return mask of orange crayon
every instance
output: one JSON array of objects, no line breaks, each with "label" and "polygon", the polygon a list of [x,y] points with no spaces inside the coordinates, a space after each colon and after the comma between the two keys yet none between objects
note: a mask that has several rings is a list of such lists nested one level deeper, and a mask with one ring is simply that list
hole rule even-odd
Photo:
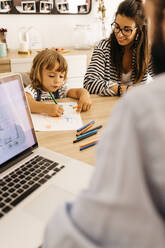
[{"label": "orange crayon", "polygon": [[79,108],[79,106],[77,105],[72,107],[74,109]]},{"label": "orange crayon", "polygon": [[94,140],[92,141],[87,143],[80,146],[80,148],[82,148],[88,145],[98,142],[98,140]]}]

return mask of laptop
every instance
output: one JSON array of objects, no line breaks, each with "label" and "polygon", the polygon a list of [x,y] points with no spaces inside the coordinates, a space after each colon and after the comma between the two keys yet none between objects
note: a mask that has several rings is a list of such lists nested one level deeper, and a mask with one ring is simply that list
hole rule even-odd
[{"label": "laptop", "polygon": [[0,247],[5,248],[38,248],[42,243],[44,229],[48,220],[54,212],[56,206],[66,201],[72,201],[79,192],[87,187],[93,171],[93,167],[87,164],[38,146],[37,140],[34,129],[29,108],[24,91],[22,80],[20,74],[13,74],[0,78]]}]

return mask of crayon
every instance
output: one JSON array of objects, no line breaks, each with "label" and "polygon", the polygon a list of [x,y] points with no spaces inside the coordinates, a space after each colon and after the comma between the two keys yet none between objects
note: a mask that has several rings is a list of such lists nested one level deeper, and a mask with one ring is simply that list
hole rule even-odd
[{"label": "crayon", "polygon": [[86,132],[89,128],[93,126],[94,124],[93,123],[89,125],[85,128],[79,132],[77,132],[76,136],[78,136]]},{"label": "crayon", "polygon": [[97,138],[96,140],[94,140],[85,144],[81,145],[80,148],[82,148],[93,143],[98,142]]},{"label": "crayon", "polygon": [[81,131],[82,130],[88,126],[93,123],[94,125],[95,121],[92,121],[90,122],[78,129],[77,128],[77,132]]},{"label": "crayon", "polygon": [[73,143],[76,143],[82,140],[91,136],[95,135],[97,132],[93,132],[95,133],[91,133],[89,134],[84,137],[82,137],[73,141]]},{"label": "crayon", "polygon": [[[95,127],[92,129],[91,129],[86,132],[81,132],[80,130],[80,132],[75,135],[78,136],[82,133],[85,134],[89,132],[90,131],[91,131],[102,128],[104,126],[100,125],[96,127]],[[87,131],[85,129],[81,131]],[[92,123],[91,127],[93,125]],[[89,125],[88,127],[90,128]]]},{"label": "crayon", "polygon": [[89,134],[96,133],[98,132],[97,128],[96,130],[90,131],[85,134],[82,134],[78,136],[77,135],[77,139],[81,139],[80,138],[88,136]]},{"label": "crayon", "polygon": [[88,148],[97,144],[97,142],[93,142],[95,143],[92,143],[88,145],[81,148],[80,147],[80,151],[81,151]]},{"label": "crayon", "polygon": [[[79,108],[79,106],[77,105],[72,107],[74,108],[72,109]],[[93,101],[92,104],[94,103]]]},{"label": "crayon", "polygon": [[79,108],[79,106],[74,106],[71,108],[76,109],[74,108]]}]

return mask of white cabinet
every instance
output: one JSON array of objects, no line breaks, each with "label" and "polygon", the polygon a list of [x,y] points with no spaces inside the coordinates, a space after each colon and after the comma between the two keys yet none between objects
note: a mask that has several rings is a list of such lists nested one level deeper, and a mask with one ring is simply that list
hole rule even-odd
[{"label": "white cabinet", "polygon": [[30,58],[11,58],[10,60],[11,68],[11,72],[15,73],[16,72],[29,72],[31,68],[33,57],[28,57]]},{"label": "white cabinet", "polygon": [[[65,57],[68,64],[68,72],[67,81],[69,88],[76,88],[83,87],[83,80],[87,67],[87,55],[85,54],[77,54],[75,55],[62,55]],[[10,59],[11,67],[11,72],[29,72],[31,68],[33,57],[28,57],[30,58],[12,58]]]},{"label": "white cabinet", "polygon": [[68,72],[67,81],[70,88],[76,88],[83,87],[83,81],[84,77],[87,67],[87,56],[85,55],[65,55],[66,60],[68,64]]}]

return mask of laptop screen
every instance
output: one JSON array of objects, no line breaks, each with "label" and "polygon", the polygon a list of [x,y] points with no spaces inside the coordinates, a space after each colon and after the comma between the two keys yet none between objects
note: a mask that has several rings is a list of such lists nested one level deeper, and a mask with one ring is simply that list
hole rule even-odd
[{"label": "laptop screen", "polygon": [[29,107],[25,95],[21,77],[18,73],[17,75],[12,75],[0,78],[0,168],[5,165],[5,163],[10,161],[14,158],[23,153],[29,149],[31,149],[37,145],[37,142],[32,122]]}]

